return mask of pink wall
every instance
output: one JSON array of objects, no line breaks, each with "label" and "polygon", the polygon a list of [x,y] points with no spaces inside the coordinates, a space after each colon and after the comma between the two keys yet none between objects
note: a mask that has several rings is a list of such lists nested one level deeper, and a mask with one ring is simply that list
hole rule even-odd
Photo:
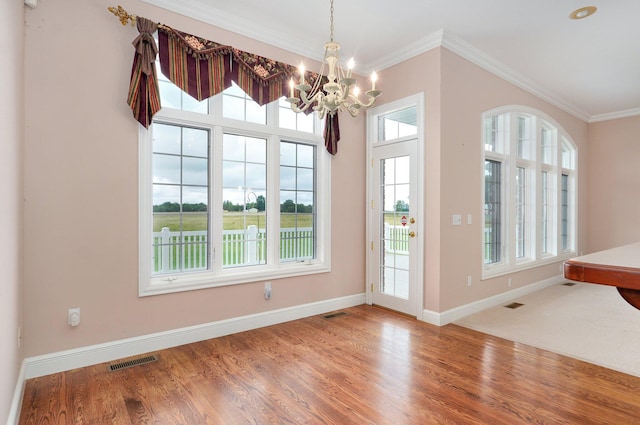
[{"label": "pink wall", "polygon": [[22,95],[24,86],[24,67],[23,63],[24,41],[24,7],[21,1],[2,1],[0,17],[0,50],[3,56],[0,68],[0,91],[2,98],[0,105],[0,222],[3,226],[0,247],[0,269],[3,275],[0,298],[0,362],[3,366],[0,382],[0,423],[4,421],[8,416],[22,360],[22,350],[18,348],[18,327],[22,325],[22,171],[23,156],[22,146],[24,119]]},{"label": "pink wall", "polygon": [[[137,298],[137,126],[125,101],[133,52],[131,42],[138,33],[132,27],[123,27],[106,9],[114,3],[105,0],[43,1],[26,15],[26,86],[24,248],[25,355],[33,356],[203,323],[361,293],[365,287],[365,119],[343,119],[339,154],[332,161],[332,247],[333,271],[327,274],[274,281],[274,298],[266,302],[262,297],[262,282],[143,298]],[[579,250],[593,249],[619,243],[625,235],[637,239],[638,229],[622,233],[639,218],[637,200],[625,194],[640,179],[632,164],[638,149],[630,136],[638,133],[640,118],[589,125],[471,63],[442,47],[380,72],[381,102],[388,102],[421,92],[425,94],[425,178],[422,188],[425,199],[424,307],[437,313],[560,274],[559,263],[481,282],[481,178],[480,114],[500,105],[517,104],[539,109],[561,124],[579,148]],[[131,12],[215,40],[292,64],[301,60],[295,54],[155,8],[137,0],[124,0],[120,3]],[[13,341],[19,317],[19,256],[10,247],[13,300],[1,312],[0,341]],[[18,144],[2,145],[2,173],[8,173],[9,197],[19,197]],[[71,330],[66,323],[66,309],[78,306],[82,309],[82,326]],[[449,224],[452,214],[472,214],[473,224],[453,227]],[[12,91],[16,80],[22,83],[21,69],[15,68],[9,78],[0,79]],[[0,212],[19,228],[19,210],[9,208]],[[606,195],[622,207],[613,211],[594,199]],[[4,344],[0,354],[16,364],[19,353]],[[625,164],[604,177],[600,171],[602,163]],[[1,30],[15,35],[16,11]],[[22,126],[2,126],[2,132],[20,133]],[[609,222],[610,231],[598,233],[603,221]],[[467,286],[467,276],[472,276],[472,287]],[[512,277],[512,287],[507,287],[507,278]]]},{"label": "pink wall", "polygon": [[386,103],[424,92],[424,147],[425,157],[423,166],[425,178],[420,184],[424,198],[424,260],[423,266],[425,299],[424,308],[431,311],[441,311],[440,298],[440,275],[441,271],[440,228],[441,211],[439,207],[442,187],[440,183],[441,159],[441,49],[435,49],[380,72],[380,86],[383,93],[380,101]]},{"label": "pink wall", "polygon": [[587,184],[589,193],[588,208],[589,213],[588,228],[588,253],[640,241],[640,116],[589,124],[589,152]]},{"label": "pink wall", "polygon": [[[447,165],[442,167],[442,242],[441,247],[442,269],[442,306],[445,310],[560,275],[561,262],[487,280],[481,281],[482,257],[482,172],[481,113],[497,107],[514,104],[534,108],[548,115],[567,131],[578,147],[580,167],[586,166],[587,127],[584,122],[473,64],[448,50],[443,50],[442,107],[442,163]],[[472,213],[472,225],[451,226],[451,216],[456,213],[465,216]],[[583,223],[587,192],[580,190],[578,223]],[[583,188],[586,174],[579,176],[579,188]],[[472,276],[472,287],[467,286],[467,276]],[[508,286],[508,278],[512,278],[511,287]],[[580,247],[585,244],[579,241]]]},{"label": "pink wall", "polygon": [[[135,28],[123,26],[107,9],[113,1],[60,0],[55,2],[44,1],[26,16],[26,104],[27,108],[25,166],[25,304],[29,306],[25,321],[28,332],[25,355],[32,356],[303,304],[364,293],[364,223],[359,217],[364,217],[364,159],[365,155],[364,118],[342,120],[339,154],[332,161],[333,192],[332,273],[273,281],[273,299],[264,301],[262,282],[174,294],[137,298],[137,233],[137,160],[138,126],[126,104],[133,49],[131,42],[137,35]],[[153,7],[135,0],[119,2],[128,11],[207,38],[290,63],[297,63],[302,59],[291,53]],[[82,312],[82,325],[72,329],[66,324],[67,309],[78,306]]]},{"label": "pink wall", "polygon": [[[399,98],[424,91],[426,104],[425,119],[425,179],[424,183],[425,203],[425,294],[424,305],[427,310],[441,312],[549,278],[560,275],[560,263],[550,265],[501,277],[481,281],[482,259],[482,178],[481,113],[496,107],[514,104],[535,108],[549,115],[571,135],[579,150],[579,167],[586,168],[586,141],[587,124],[475,65],[449,50],[440,47],[381,72],[381,85],[386,95],[384,101],[393,100],[386,93],[393,93]],[[580,177],[580,233],[584,234],[586,227],[586,172]],[[472,215],[472,225],[451,226],[452,214],[462,214],[466,221],[467,213]],[[472,276],[472,286],[467,285],[467,276]],[[508,278],[512,278],[512,286],[508,286]],[[585,245],[581,240],[580,249]]]}]

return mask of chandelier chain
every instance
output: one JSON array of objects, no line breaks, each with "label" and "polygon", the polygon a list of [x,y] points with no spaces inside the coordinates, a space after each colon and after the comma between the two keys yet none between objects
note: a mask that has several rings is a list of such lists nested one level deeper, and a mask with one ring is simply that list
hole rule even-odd
[{"label": "chandelier chain", "polygon": [[331,0],[330,3],[330,41],[333,42],[334,40],[334,0]]}]

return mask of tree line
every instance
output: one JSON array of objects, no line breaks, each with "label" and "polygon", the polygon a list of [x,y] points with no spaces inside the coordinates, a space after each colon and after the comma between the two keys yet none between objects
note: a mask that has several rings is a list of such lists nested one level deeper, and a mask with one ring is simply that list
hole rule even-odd
[{"label": "tree line", "polygon": [[[161,213],[162,212],[168,213],[191,212],[208,212],[207,204],[202,203],[185,203],[181,204],[176,202],[167,202],[153,206],[153,212]],[[245,210],[255,209],[259,212],[264,212],[266,208],[265,198],[262,196],[258,196],[256,202],[241,204],[235,204],[228,200],[223,202],[223,210],[230,212],[241,212]],[[284,213],[313,213],[313,205],[297,204],[292,200],[285,200],[280,206],[280,211]]]}]

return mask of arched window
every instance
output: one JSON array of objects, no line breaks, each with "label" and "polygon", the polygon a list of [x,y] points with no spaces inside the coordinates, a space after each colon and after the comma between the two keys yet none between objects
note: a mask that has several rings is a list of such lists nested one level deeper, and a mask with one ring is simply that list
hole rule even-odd
[{"label": "arched window", "polygon": [[483,114],[484,171],[483,188],[484,193],[483,278],[495,276],[560,260],[575,254],[576,238],[576,178],[577,174],[576,161],[577,149],[566,132],[550,118],[539,111],[524,107],[512,106],[489,111]]}]

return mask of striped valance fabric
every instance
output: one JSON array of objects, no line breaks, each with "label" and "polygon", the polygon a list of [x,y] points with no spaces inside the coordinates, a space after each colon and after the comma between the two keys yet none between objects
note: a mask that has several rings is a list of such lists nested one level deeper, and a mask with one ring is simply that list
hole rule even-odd
[{"label": "striped valance fabric", "polygon": [[159,50],[159,56],[162,73],[178,87],[199,101],[206,99],[219,93],[231,86],[232,53],[233,49],[229,46],[222,45],[165,27],[158,30]]},{"label": "striped valance fabric", "polygon": [[157,49],[153,35],[157,28],[157,24],[145,18],[138,18],[136,21],[137,28],[140,34],[133,42],[135,50],[128,96],[128,103],[132,110],[135,119],[147,129],[151,123],[153,115],[160,110],[160,98],[156,72],[154,64],[157,53]]},{"label": "striped valance fabric", "polygon": [[[290,77],[299,82],[298,70],[293,66],[211,41],[173,29],[164,25],[159,26],[144,18],[138,17],[137,24],[140,35],[134,42],[136,49],[129,94],[129,103],[137,120],[147,128],[151,123],[152,116],[160,109],[160,98],[153,60],[149,69],[148,63],[151,55],[155,59],[156,45],[151,35],[157,28],[158,34],[160,67],[164,75],[177,86],[196,99],[200,101],[215,95],[230,87],[233,81],[259,105],[263,105],[288,95]],[[328,116],[325,128],[325,145],[331,154],[337,153],[337,143],[339,139],[338,114],[332,118]],[[312,86],[321,75],[308,72],[304,79]]]}]

